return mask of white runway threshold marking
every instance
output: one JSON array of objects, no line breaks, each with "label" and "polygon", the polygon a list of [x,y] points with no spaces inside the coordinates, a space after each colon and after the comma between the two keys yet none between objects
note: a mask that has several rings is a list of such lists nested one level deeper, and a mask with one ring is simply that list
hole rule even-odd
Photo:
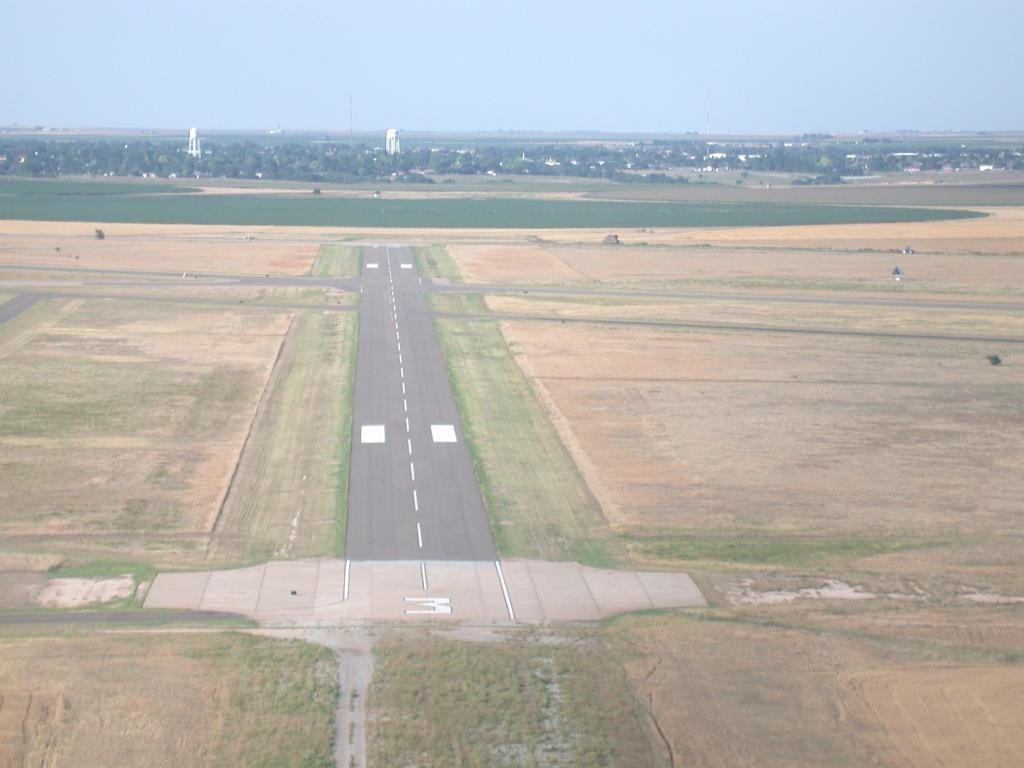
[{"label": "white runway threshold marking", "polygon": [[361,443],[366,444],[380,444],[385,443],[385,425],[363,425],[361,428]]},{"label": "white runway threshold marking", "polygon": [[516,620],[514,611],[509,594],[500,563],[500,562],[496,560],[495,565],[500,585],[510,620],[515,623]]},{"label": "white runway threshold marking", "polygon": [[401,265],[401,269],[412,269],[412,264],[410,263],[402,263]]},{"label": "white runway threshold marking", "polygon": [[378,263],[367,263],[366,266],[367,269],[378,269],[379,267]]},{"label": "white runway threshold marking", "polygon": [[431,430],[433,442],[438,443],[453,443],[457,442],[457,438],[453,425],[447,424],[436,424],[431,426]]}]

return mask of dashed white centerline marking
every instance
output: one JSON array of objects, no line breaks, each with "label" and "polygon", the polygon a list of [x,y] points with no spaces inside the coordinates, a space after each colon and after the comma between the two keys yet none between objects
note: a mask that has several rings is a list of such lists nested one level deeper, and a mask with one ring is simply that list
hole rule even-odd
[{"label": "dashed white centerline marking", "polygon": [[428,585],[425,564],[422,560],[420,564],[421,576],[421,581],[423,590],[426,591],[428,590]]},{"label": "dashed white centerline marking", "polygon": [[423,543],[421,525],[418,521],[417,524],[417,535],[419,548],[423,548]]},{"label": "dashed white centerline marking", "polygon": [[413,490],[414,510],[418,512],[419,507],[418,506],[418,499],[417,492],[414,488]]},{"label": "dashed white centerline marking", "polygon": [[404,411],[407,412],[408,412],[408,408],[407,401],[406,399],[403,399],[403,403]]},{"label": "dashed white centerline marking", "polygon": [[407,438],[408,452],[411,457],[412,453],[411,438]]},{"label": "dashed white centerline marking", "polygon": [[410,467],[411,479],[414,483],[415,479],[415,474],[414,463],[410,461]]},{"label": "dashed white centerline marking", "polygon": [[408,417],[406,417],[405,420],[406,428],[408,433],[410,430],[410,425]]},{"label": "dashed white centerline marking", "polygon": [[403,380],[402,385],[402,392],[404,396],[406,394],[406,390],[405,383]]},{"label": "dashed white centerline marking", "polygon": [[402,367],[400,367],[400,375],[404,380],[404,368]]}]

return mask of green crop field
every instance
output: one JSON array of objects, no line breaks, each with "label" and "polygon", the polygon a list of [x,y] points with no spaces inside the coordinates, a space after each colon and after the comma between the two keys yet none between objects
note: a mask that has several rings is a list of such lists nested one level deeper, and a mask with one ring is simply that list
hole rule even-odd
[{"label": "green crop field", "polygon": [[[493,198],[385,199],[304,198],[242,195],[174,195],[110,194],[105,183],[100,193],[78,193],[57,181],[55,191],[44,195],[34,191],[38,182],[10,182],[32,185],[27,192],[14,192],[0,198],[0,219],[21,220],[223,225],[470,228],[611,228],[765,226],[923,221],[977,217],[985,214],[964,210],[842,205],[699,202],[637,202]],[[132,190],[158,191],[157,187],[130,185]]]},{"label": "green crop field", "polygon": [[[45,179],[0,178],[0,196],[27,196],[35,198],[42,196],[104,196],[134,194],[171,193],[184,193],[197,192],[198,188],[139,180],[134,182],[87,181]],[[7,201],[2,201],[0,208],[5,207]]]}]

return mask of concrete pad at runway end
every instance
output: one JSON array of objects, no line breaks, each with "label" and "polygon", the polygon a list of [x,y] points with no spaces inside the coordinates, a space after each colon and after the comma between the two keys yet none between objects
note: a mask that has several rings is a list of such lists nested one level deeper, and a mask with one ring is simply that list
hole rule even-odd
[{"label": "concrete pad at runway end", "polygon": [[250,613],[256,610],[260,587],[264,578],[265,566],[252,566],[254,567],[225,571],[211,571],[203,596],[201,607],[205,610],[215,610]]},{"label": "concrete pad at runway end", "polygon": [[[149,592],[144,607],[236,612],[266,623],[312,623],[336,625],[348,622],[447,621],[511,625],[512,621],[495,561],[349,561],[330,559],[279,561],[230,571],[158,574]],[[688,574],[618,571],[590,568],[573,563],[515,560],[500,564],[516,623],[595,621],[615,613],[653,608],[703,607],[707,604]]]},{"label": "concrete pad at runway end", "polygon": [[158,574],[147,593],[144,604],[145,608],[169,608],[197,610],[201,608],[201,604],[204,592],[211,575],[209,571],[201,572],[173,573]]}]

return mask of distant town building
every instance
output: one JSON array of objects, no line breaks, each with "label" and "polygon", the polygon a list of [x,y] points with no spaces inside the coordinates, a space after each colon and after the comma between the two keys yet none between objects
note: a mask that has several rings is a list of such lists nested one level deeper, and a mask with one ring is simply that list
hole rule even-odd
[{"label": "distant town building", "polygon": [[192,127],[189,132],[189,136],[187,152],[189,155],[197,159],[201,159],[201,146],[196,127]]},{"label": "distant town building", "polygon": [[393,128],[389,128],[386,132],[386,139],[385,150],[387,155],[396,155],[400,153],[400,142],[397,129]]}]

